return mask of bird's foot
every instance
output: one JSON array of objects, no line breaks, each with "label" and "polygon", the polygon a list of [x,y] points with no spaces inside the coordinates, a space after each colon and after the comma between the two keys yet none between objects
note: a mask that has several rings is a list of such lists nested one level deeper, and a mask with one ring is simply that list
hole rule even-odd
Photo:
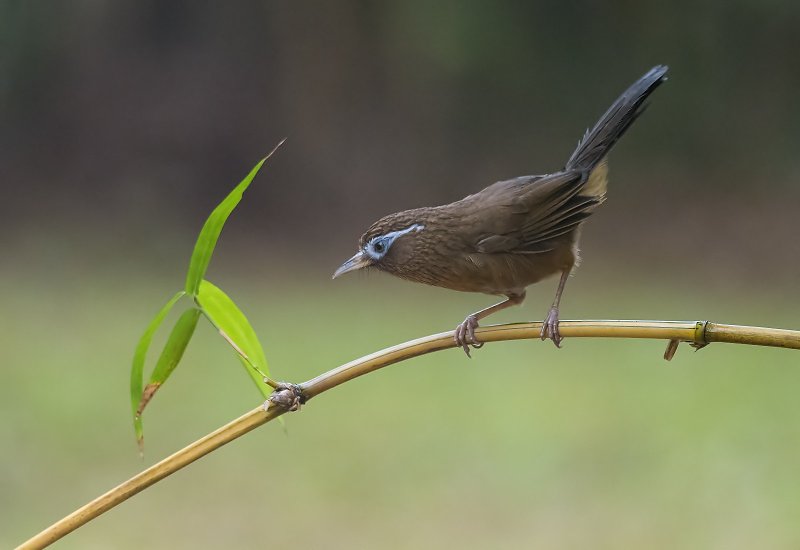
[{"label": "bird's foot", "polygon": [[473,314],[467,316],[464,321],[455,328],[454,339],[457,345],[463,349],[467,356],[471,358],[470,351],[470,346],[477,349],[483,346],[483,342],[478,341],[475,335],[475,329],[479,326],[475,315]]},{"label": "bird's foot", "polygon": [[563,338],[560,334],[559,329],[559,311],[557,307],[551,307],[545,320],[543,321],[540,336],[541,340],[543,341],[549,337],[557,347],[560,348]]}]

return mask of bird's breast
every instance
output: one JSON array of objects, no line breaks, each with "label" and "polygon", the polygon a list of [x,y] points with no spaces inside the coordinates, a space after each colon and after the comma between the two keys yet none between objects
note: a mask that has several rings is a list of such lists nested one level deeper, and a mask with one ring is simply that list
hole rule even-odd
[{"label": "bird's breast", "polygon": [[510,253],[487,254],[467,249],[458,249],[451,245],[430,245],[423,249],[417,251],[404,262],[391,270],[392,274],[410,281],[466,292],[473,292],[498,295],[519,293],[528,286],[571,267],[575,264],[576,255],[573,243],[564,241],[550,251],[534,254]]}]

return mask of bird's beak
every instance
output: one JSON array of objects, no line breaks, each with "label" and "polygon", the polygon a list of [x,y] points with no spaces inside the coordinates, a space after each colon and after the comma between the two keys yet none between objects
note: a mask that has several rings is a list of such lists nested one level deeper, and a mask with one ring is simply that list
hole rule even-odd
[{"label": "bird's beak", "polygon": [[332,278],[334,279],[349,272],[361,269],[372,265],[372,260],[362,251],[359,252],[342,264],[335,272]]}]

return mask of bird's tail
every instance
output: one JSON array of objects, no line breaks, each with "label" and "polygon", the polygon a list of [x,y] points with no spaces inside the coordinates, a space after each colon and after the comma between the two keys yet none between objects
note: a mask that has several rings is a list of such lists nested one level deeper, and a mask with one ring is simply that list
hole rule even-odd
[{"label": "bird's tail", "polygon": [[565,165],[567,170],[585,170],[591,172],[600,164],[617,141],[644,110],[646,98],[666,79],[667,66],[661,65],[654,67],[626,90],[611,106],[590,131],[588,130]]}]

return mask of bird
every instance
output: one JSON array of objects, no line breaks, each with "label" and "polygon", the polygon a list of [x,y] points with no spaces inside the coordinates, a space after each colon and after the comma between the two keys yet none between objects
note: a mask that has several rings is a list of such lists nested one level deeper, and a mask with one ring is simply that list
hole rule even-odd
[{"label": "bird", "polygon": [[479,348],[484,344],[476,336],[475,330],[481,320],[492,314],[523,302],[528,286],[555,275],[560,276],[554,299],[541,327],[540,340],[550,339],[559,349],[563,339],[559,331],[559,308],[566,281],[579,262],[579,240],[584,222],[606,198],[608,175],[607,155],[620,138],[645,109],[648,96],[666,80],[667,66],[657,65],[628,87],[591,128],[587,130],[561,170],[543,175],[529,175],[496,182],[480,191],[445,205],[412,209],[390,214],[373,223],[360,238],[357,252],[335,271],[333,279],[357,270],[372,268],[409,281],[460,291],[505,296],[505,300],[467,316],[454,330],[454,342],[470,357],[470,347]]}]

